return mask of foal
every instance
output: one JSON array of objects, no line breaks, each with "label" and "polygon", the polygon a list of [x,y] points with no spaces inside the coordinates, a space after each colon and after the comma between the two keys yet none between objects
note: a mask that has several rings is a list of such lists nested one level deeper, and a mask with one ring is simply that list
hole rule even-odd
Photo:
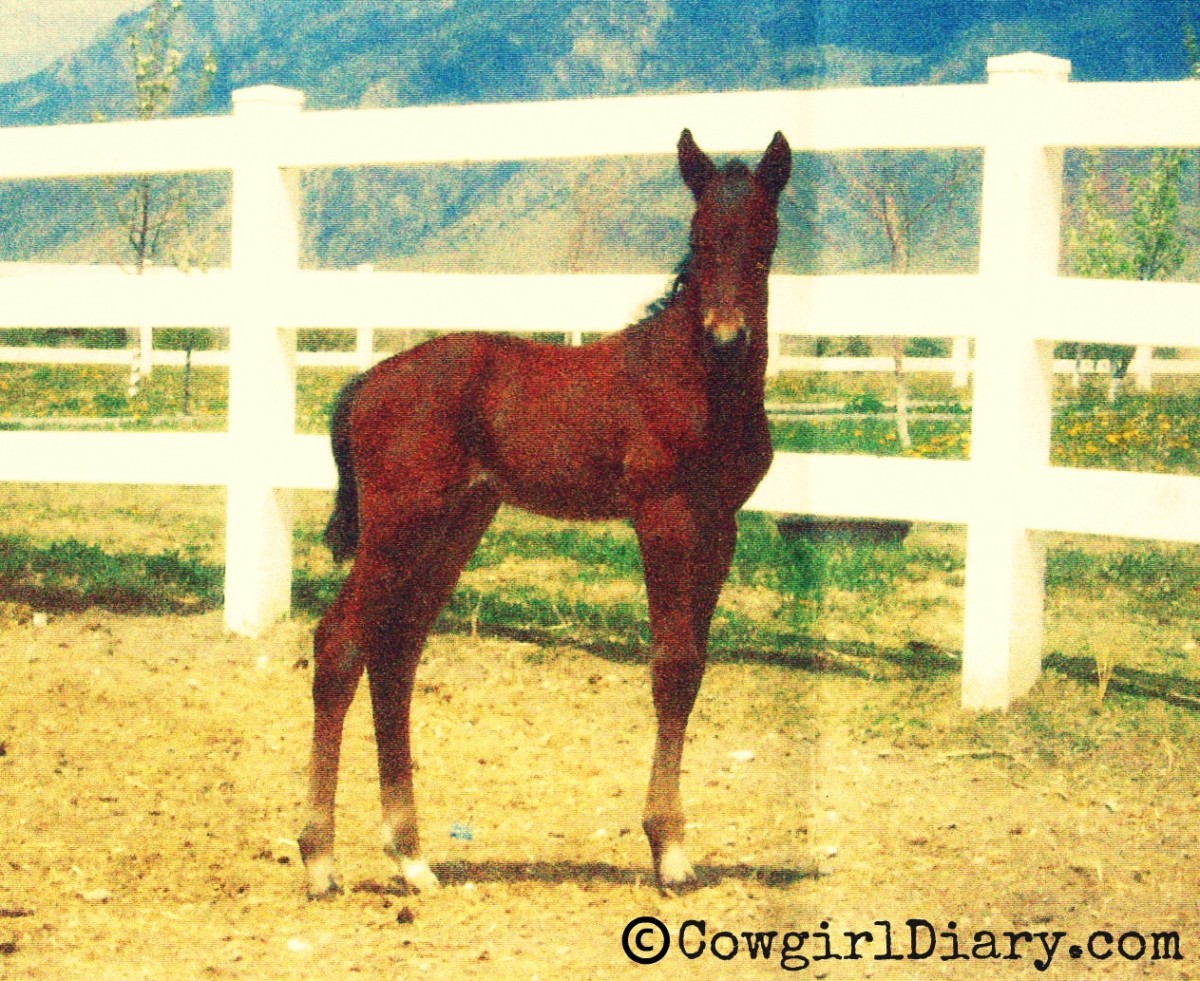
[{"label": "foal", "polygon": [[582,348],[566,348],[494,334],[447,334],[389,359],[348,383],[336,402],[332,422],[333,451],[340,481],[326,539],[338,560],[355,555],[350,575],[316,630],[313,733],[307,824],[299,838],[312,898],[340,891],[333,874],[334,807],[343,718],[365,669],[368,676],[378,756],[384,847],[412,888],[433,889],[438,881],[421,855],[412,783],[409,720],[415,672],[427,633],[501,503],[560,518],[632,520],[642,555],[652,637],[651,676],[657,731],[643,823],[660,887],[679,888],[696,879],[683,847],[684,823],[678,784],[685,730],[704,672],[710,621],[736,545],[736,514],[769,468],[772,452],[763,404],[767,343],[768,272],[777,236],[777,203],[791,171],[790,147],[777,133],[754,171],[738,160],[718,169],[685,129],[678,143],[679,172],[695,199],[688,260],[657,314]]}]

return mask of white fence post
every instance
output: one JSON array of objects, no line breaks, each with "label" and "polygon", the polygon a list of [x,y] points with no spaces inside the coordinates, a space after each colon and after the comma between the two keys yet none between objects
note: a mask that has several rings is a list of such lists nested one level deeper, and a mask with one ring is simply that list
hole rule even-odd
[{"label": "white fence post", "polygon": [[[359,371],[366,371],[375,363],[374,340],[374,329],[370,323],[360,323],[355,330],[356,345],[355,352],[356,365]],[[355,269],[364,276],[364,283],[369,285],[370,281],[369,277],[373,274],[375,266],[371,263],[361,263]]]},{"label": "white fence post", "polygon": [[1137,391],[1150,392],[1153,388],[1153,349],[1151,345],[1140,344],[1135,346],[1135,353],[1128,370],[1134,377]]},{"label": "white fence post", "polygon": [[233,168],[232,259],[236,314],[229,335],[229,432],[232,456],[227,497],[225,623],[231,631],[253,636],[290,609],[293,522],[290,492],[275,487],[279,469],[274,452],[294,436],[296,331],[278,328],[273,311],[298,270],[299,244],[299,172],[281,168],[274,157],[299,114],[304,94],[275,86],[261,86],[233,92],[233,116],[239,132],[238,158]]},{"label": "white fence post", "polygon": [[953,384],[955,388],[966,388],[970,383],[971,370],[970,361],[971,357],[970,346],[970,341],[969,337],[955,336],[952,341],[951,362],[953,366]]},{"label": "white fence post", "polygon": [[766,371],[766,376],[772,378],[779,377],[782,355],[782,335],[775,331],[769,331],[767,340],[768,344],[768,355]]},{"label": "white fence post", "polygon": [[981,215],[980,272],[986,311],[976,340],[972,437],[973,503],[968,525],[962,693],[964,706],[978,709],[1005,708],[1030,688],[1040,672],[1044,605],[1044,548],[1024,525],[1019,489],[1029,486],[1034,470],[1049,466],[1053,342],[1036,337],[1034,330],[1044,289],[1057,274],[1061,201],[1062,150],[1047,148],[1037,125],[1049,88],[1067,81],[1071,63],[1042,55],[1022,54],[988,59],[989,87],[994,94],[992,134],[985,147]]},{"label": "white fence post", "polygon": [[153,327],[149,325],[144,325],[139,328],[140,372],[142,380],[150,377],[153,370]]}]

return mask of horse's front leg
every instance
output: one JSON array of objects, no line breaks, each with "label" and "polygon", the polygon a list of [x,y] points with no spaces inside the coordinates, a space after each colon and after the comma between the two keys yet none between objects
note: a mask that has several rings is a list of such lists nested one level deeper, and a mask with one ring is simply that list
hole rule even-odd
[{"label": "horse's front leg", "polygon": [[652,694],[657,718],[657,732],[643,821],[659,885],[665,889],[677,889],[695,881],[695,875],[683,846],[685,821],[680,798],[680,769],[687,724],[705,671],[705,645],[698,639],[697,619],[706,619],[698,584],[702,576],[699,566],[704,550],[701,539],[701,522],[690,504],[681,495],[644,503],[637,511],[634,522],[642,555],[647,591],[652,642],[651,665]]},{"label": "horse's front leg", "polygon": [[696,644],[706,652],[711,622],[719,596],[728,576],[735,550],[738,530],[735,511],[710,511],[702,513],[698,527],[699,543],[695,567],[693,619]]}]

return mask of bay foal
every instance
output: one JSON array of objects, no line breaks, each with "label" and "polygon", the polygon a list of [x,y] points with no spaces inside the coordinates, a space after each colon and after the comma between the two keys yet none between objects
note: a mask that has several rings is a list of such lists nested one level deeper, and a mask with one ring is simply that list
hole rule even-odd
[{"label": "bay foal", "polygon": [[768,469],[772,454],[763,402],[767,346],[768,272],[777,237],[777,203],[791,171],[790,148],[781,133],[775,136],[755,170],[738,161],[717,167],[684,130],[678,144],[678,168],[696,203],[688,254],[679,277],[655,314],[595,343],[573,349],[487,333],[442,336],[381,363],[346,386],[334,407],[331,438],[340,481],[326,539],[338,560],[355,556],[349,576],[315,632],[314,720],[307,822],[299,840],[313,898],[338,892],[333,863],[335,794],[344,717],[364,669],[369,682],[377,747],[385,849],[412,888],[434,889],[438,881],[421,854],[412,782],[410,706],[415,674],[427,633],[501,503],[560,518],[632,520],[644,566],[652,642],[650,670],[657,731],[643,823],[660,887],[680,888],[696,878],[686,854],[679,782],[685,731],[704,671],[710,621],[736,545],[736,514]]}]

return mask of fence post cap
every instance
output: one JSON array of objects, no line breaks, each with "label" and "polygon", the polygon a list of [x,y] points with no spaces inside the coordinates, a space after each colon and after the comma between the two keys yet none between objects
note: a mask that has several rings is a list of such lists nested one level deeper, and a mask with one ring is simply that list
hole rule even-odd
[{"label": "fence post cap", "polygon": [[989,57],[987,61],[987,72],[990,77],[1019,74],[1050,76],[1059,81],[1065,81],[1069,78],[1071,67],[1070,60],[1033,52],[1021,52],[1007,55]]},{"label": "fence post cap", "polygon": [[305,95],[303,91],[272,84],[256,85],[233,90],[231,97],[235,112],[240,107],[253,105],[258,106],[265,105],[300,108],[304,104]]}]

